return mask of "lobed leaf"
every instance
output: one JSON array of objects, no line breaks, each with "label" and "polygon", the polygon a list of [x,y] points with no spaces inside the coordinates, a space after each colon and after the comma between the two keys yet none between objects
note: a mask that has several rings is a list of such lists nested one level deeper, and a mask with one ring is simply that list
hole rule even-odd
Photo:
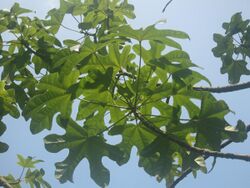
[{"label": "lobed leaf", "polygon": [[66,131],[65,135],[50,135],[44,138],[46,149],[51,152],[57,152],[65,148],[69,149],[69,154],[65,160],[61,162],[56,163],[56,176],[62,184],[68,181],[73,181],[73,173],[75,169],[79,162],[85,158],[89,161],[91,176],[94,181],[101,187],[107,186],[109,184],[110,176],[109,171],[103,166],[102,161],[102,157],[106,156],[115,161],[119,164],[122,160],[123,156],[122,152],[115,146],[106,143],[104,139],[98,136],[89,136],[85,128],[80,126],[70,119],[68,120],[58,116],[58,124]]}]

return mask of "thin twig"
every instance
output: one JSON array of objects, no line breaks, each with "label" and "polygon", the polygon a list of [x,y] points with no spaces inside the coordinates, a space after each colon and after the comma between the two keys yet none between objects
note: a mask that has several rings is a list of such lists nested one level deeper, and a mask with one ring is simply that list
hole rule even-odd
[{"label": "thin twig", "polygon": [[142,45],[140,40],[139,45],[139,49],[140,47],[139,54],[140,54],[139,61],[139,65],[137,79],[138,79],[136,85],[136,92],[134,106],[136,106],[138,101],[139,93],[140,78],[141,71],[142,59]]},{"label": "thin twig", "polygon": [[120,106],[111,104],[103,103],[105,102],[95,101],[91,101],[84,99],[77,98],[79,99],[77,100],[83,101],[87,103],[101,105],[102,106],[106,106],[115,108],[124,109],[130,109],[128,107]]},{"label": "thin twig", "polygon": [[214,87],[216,88],[210,87],[193,87],[194,90],[199,91],[207,91],[215,93],[222,93],[236,91],[245,89],[250,88],[250,82],[248,82],[244,83],[235,85],[232,85],[220,87]]},{"label": "thin twig", "polygon": [[82,34],[81,33],[81,32],[70,28],[66,26],[65,27],[62,23],[61,25],[62,27],[68,30],[74,32]]},{"label": "thin twig", "polygon": [[[192,172],[192,168],[189,168],[187,169],[183,172],[182,172],[181,176],[176,179],[168,188],[175,188],[175,186],[179,183],[188,175]],[[222,144],[221,143],[220,149],[222,149],[229,145],[234,141],[231,140],[229,140],[227,141]],[[250,125],[248,125],[246,129],[246,132],[249,132],[250,130]],[[205,160],[210,157],[208,155],[207,157],[206,155]]]},{"label": "thin twig", "polygon": [[20,175],[18,179],[18,181],[21,181],[23,175],[25,170],[25,167],[23,167]]},{"label": "thin twig", "polygon": [[110,130],[112,128],[118,124],[120,122],[129,116],[132,112],[129,112],[120,119],[111,125],[102,130],[98,133],[96,134],[99,135],[100,135],[106,131]]},{"label": "thin twig", "polygon": [[165,6],[162,11],[162,13],[164,13],[166,9],[173,0],[172,0],[168,1],[168,2]]},{"label": "thin twig", "polygon": [[72,15],[72,16],[77,23],[79,24],[80,23],[74,15]]}]

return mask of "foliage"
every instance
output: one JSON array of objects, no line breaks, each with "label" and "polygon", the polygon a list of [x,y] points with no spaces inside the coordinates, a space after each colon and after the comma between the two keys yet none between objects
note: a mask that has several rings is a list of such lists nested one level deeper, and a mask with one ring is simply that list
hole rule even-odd
[{"label": "foliage", "polygon": [[[25,158],[21,155],[18,154],[17,156],[19,161],[18,162],[17,164],[23,168],[21,174],[19,178],[16,178],[10,174],[8,176],[2,177],[1,176],[0,184],[0,186],[2,182],[3,184],[3,180],[7,182],[4,186],[2,183],[2,186],[7,187],[16,188],[20,188],[21,186],[22,181],[29,185],[30,188],[41,188],[39,187],[46,188],[51,188],[51,187],[48,182],[46,182],[43,178],[43,177],[45,174],[44,170],[42,169],[35,169],[35,164],[42,162],[44,161],[40,160],[34,160],[34,158],[29,156],[26,158]],[[25,171],[25,175],[23,175],[24,173]]]},{"label": "foliage", "polygon": [[[31,133],[36,134],[46,129],[50,130],[52,126],[52,121],[55,116],[58,125],[65,130],[65,135],[50,134],[44,138],[45,148],[50,152],[56,153],[63,149],[67,148],[69,152],[65,160],[56,163],[56,178],[62,183],[73,180],[73,173],[80,161],[86,158],[89,162],[92,179],[101,187],[108,185],[110,180],[110,172],[102,163],[102,158],[106,156],[120,165],[124,164],[129,160],[132,147],[138,148],[139,164],[149,175],[157,177],[158,182],[165,179],[169,186],[186,169],[191,168],[194,174],[199,170],[207,173],[205,158],[211,150],[219,153],[221,144],[226,140],[231,140],[235,142],[243,142],[247,136],[246,126],[241,120],[236,127],[229,124],[224,118],[231,111],[224,101],[216,99],[211,93],[204,91],[196,91],[193,87],[202,80],[210,84],[208,79],[194,70],[197,66],[192,63],[188,54],[182,50],[181,46],[175,39],[190,39],[186,33],[179,31],[167,29],[158,29],[156,25],[151,25],[145,28],[135,29],[128,25],[127,19],[134,19],[134,7],[125,0],[121,1],[117,0],[87,0],[83,2],[79,0],[60,0],[60,8],[50,10],[45,20],[34,17],[23,16],[22,14],[31,12],[15,3],[10,11],[0,10],[0,45],[1,54],[0,64],[2,68],[0,87],[0,119],[8,114],[17,119],[21,113],[26,120],[31,120],[30,127]],[[223,24],[226,31],[226,37],[216,34],[214,38],[218,45],[213,51],[216,57],[221,57],[223,62],[222,73],[228,73],[230,82],[235,84],[239,81],[241,74],[248,74],[245,64],[245,60],[233,60],[233,53],[242,54],[243,59],[250,54],[245,49],[249,42],[249,30],[248,21],[240,21],[240,14],[235,14],[230,24]],[[19,164],[28,169],[25,180],[31,187],[41,185],[45,187],[50,187],[42,178],[44,170],[30,170],[37,161],[19,156]],[[78,40],[67,39],[61,42],[56,36],[61,27],[68,28],[62,24],[65,15],[70,15],[79,23],[76,30],[82,37]],[[242,45],[237,47],[233,46],[233,34],[242,33]],[[107,140],[114,135],[121,135],[122,141],[115,145],[109,144]],[[7,145],[0,142],[0,152],[7,151]],[[0,134],[4,132],[6,126],[1,121]],[[78,108],[76,116],[72,111],[73,106]],[[14,37],[5,41],[5,35]],[[14,177],[8,176],[7,180],[12,181]],[[206,155],[201,152],[206,150]]]},{"label": "foliage", "polygon": [[225,36],[218,34],[214,34],[214,40],[218,45],[212,50],[215,56],[221,58],[223,64],[221,68],[221,73],[223,74],[227,73],[228,77],[229,83],[234,84],[239,82],[242,75],[249,75],[250,71],[247,67],[247,61],[250,57],[250,51],[249,53],[250,43],[250,20],[242,20],[241,13],[237,13],[232,16],[230,23],[223,23],[222,27],[224,28],[225,32]]}]

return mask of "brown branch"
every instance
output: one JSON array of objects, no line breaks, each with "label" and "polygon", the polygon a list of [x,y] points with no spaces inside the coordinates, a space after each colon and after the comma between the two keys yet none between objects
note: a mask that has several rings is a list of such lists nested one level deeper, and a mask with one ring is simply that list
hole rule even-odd
[{"label": "brown branch", "polygon": [[[189,168],[183,172],[180,177],[179,177],[167,188],[175,188],[175,186],[179,183],[188,175],[192,172],[192,168]],[[222,144],[221,143],[220,149],[222,149],[229,145],[234,141],[231,140],[229,140],[227,141]],[[249,132],[250,130],[250,125],[248,125],[246,129],[246,132]],[[208,155],[207,157],[206,155],[205,160],[210,157]]]},{"label": "brown branch", "polygon": [[164,7],[162,11],[162,13],[164,13],[166,9],[173,0],[172,0],[168,1],[168,2]]},{"label": "brown branch", "polygon": [[207,91],[215,93],[220,93],[229,92],[236,91],[244,89],[250,88],[250,82],[248,82],[244,83],[235,85],[231,85],[222,87],[218,87],[214,88],[210,87],[193,87],[194,90],[199,91]]}]

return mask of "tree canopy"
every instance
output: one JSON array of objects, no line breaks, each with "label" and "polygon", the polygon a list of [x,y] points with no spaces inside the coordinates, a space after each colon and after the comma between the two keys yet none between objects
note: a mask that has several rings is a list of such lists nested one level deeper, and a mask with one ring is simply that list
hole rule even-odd
[{"label": "tree canopy", "polygon": [[[250,87],[250,82],[238,84],[242,75],[249,75],[250,71],[247,66],[250,58],[250,21],[242,18],[241,13],[234,14],[229,22],[222,23],[225,34],[214,34],[214,40],[218,45],[212,49],[214,56],[220,58],[222,63],[221,74],[228,74],[228,81],[230,85],[222,88],[198,87],[198,83],[205,82],[211,85],[209,79],[196,71],[197,65],[192,62],[188,53],[183,50],[179,41],[189,39],[188,33],[170,29],[158,29],[157,23],[141,29],[133,29],[126,20],[135,18],[134,7],[125,0],[87,0],[83,2],[79,0],[60,0],[60,7],[49,10],[46,20],[26,15],[32,11],[21,7],[17,2],[8,10],[0,10],[0,65],[2,69],[0,85],[0,136],[5,132],[7,125],[2,121],[3,117],[8,115],[14,118],[24,117],[26,121],[30,120],[30,130],[32,134],[37,134],[46,129],[51,130],[52,126],[59,126],[65,130],[65,134],[61,135],[54,133],[47,135],[44,139],[45,148],[50,152],[55,153],[67,148],[69,152],[64,160],[56,163],[55,177],[62,183],[69,181],[73,182],[73,174],[75,169],[83,159],[87,159],[90,167],[90,177],[101,187],[106,187],[110,181],[110,173],[108,168],[104,166],[102,160],[104,156],[122,166],[129,161],[132,147],[136,147],[139,159],[138,166],[143,168],[150,176],[155,176],[158,181],[166,180],[166,186],[172,188],[188,174],[192,172],[195,177],[198,171],[209,173],[204,161],[209,157],[214,157],[213,167],[217,157],[250,161],[249,155],[220,152],[220,150],[233,142],[244,142],[250,129],[241,119],[236,125],[232,125],[224,118],[231,110],[225,101],[216,99],[212,92],[230,92]],[[35,169],[35,164],[43,161],[18,155],[19,165],[26,169],[25,180],[32,187],[50,187],[49,183],[43,179],[44,169]],[[62,27],[78,33],[82,36],[77,40],[70,39],[60,40],[56,35]],[[21,179],[10,176],[0,176],[0,185],[7,187],[20,187]],[[64,18],[69,15],[78,22],[77,28],[69,28],[63,25]],[[121,142],[117,144],[110,144],[107,139],[118,135],[122,137]],[[0,142],[0,153],[8,151],[8,143]],[[52,122],[56,118],[56,125]]]}]

